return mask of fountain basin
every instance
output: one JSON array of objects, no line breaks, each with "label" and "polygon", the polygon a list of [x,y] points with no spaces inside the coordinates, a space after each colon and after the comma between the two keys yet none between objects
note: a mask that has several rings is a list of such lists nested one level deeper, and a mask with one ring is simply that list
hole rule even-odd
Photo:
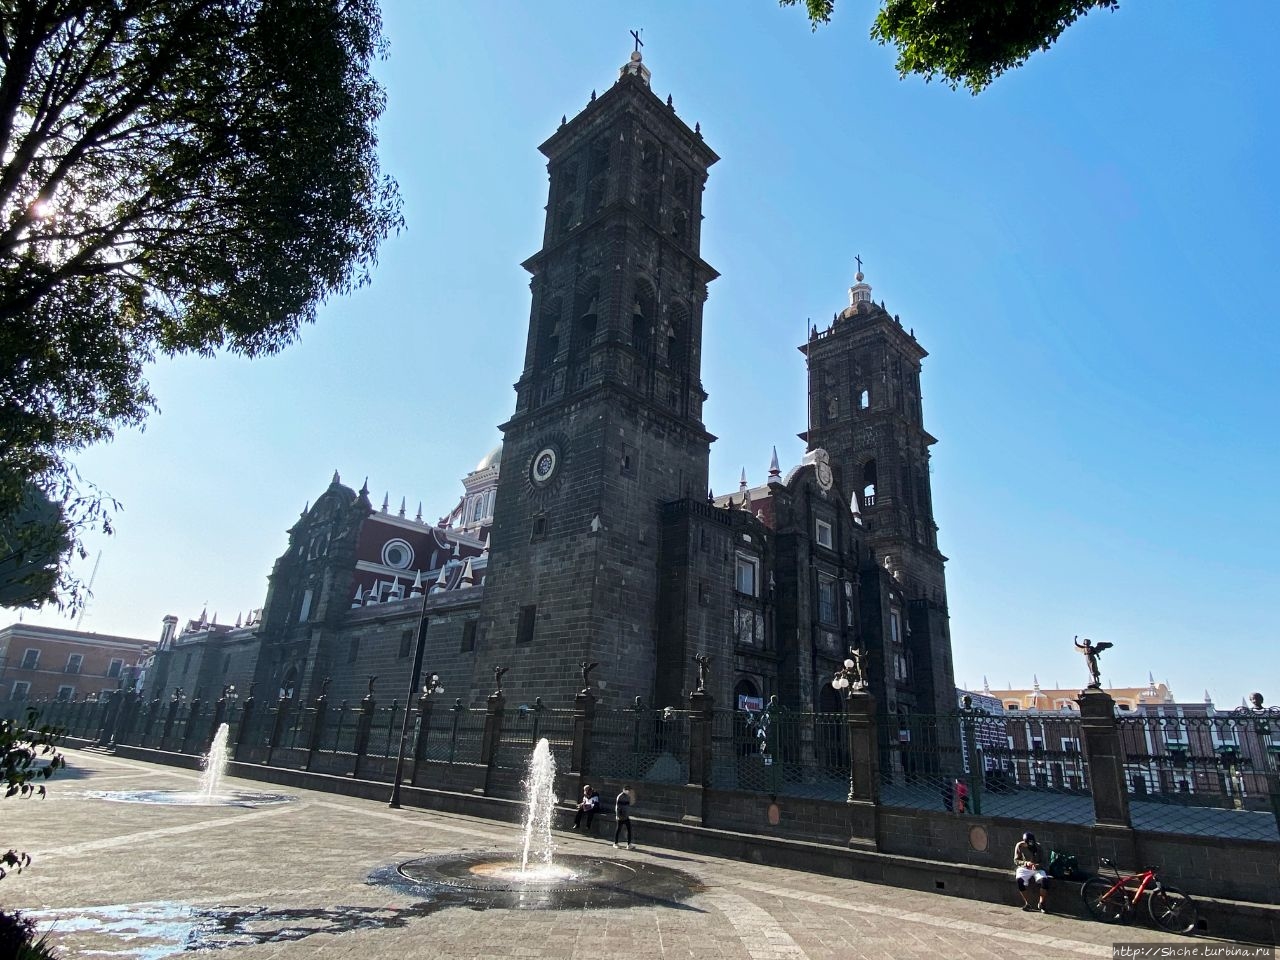
[{"label": "fountain basin", "polygon": [[248,791],[233,791],[211,794],[200,791],[137,790],[133,791],[88,791],[82,796],[115,802],[186,806],[227,806],[250,807],[291,802],[297,798],[290,795]]},{"label": "fountain basin", "polygon": [[558,854],[552,867],[532,867],[521,872],[522,851],[472,852],[424,857],[401,863],[392,871],[377,872],[369,882],[388,884],[411,896],[421,896],[441,905],[465,905],[477,910],[489,907],[532,909],[615,908],[657,903],[675,906],[703,888],[696,879],[673,869],[638,860],[615,860],[597,856]]}]

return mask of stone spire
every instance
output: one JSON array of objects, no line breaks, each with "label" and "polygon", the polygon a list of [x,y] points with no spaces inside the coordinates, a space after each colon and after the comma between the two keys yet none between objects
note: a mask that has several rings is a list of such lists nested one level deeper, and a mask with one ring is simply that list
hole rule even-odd
[{"label": "stone spire", "polygon": [[415,521],[420,523],[423,522],[422,505],[420,501],[417,508],[417,512],[415,517]]},{"label": "stone spire", "polygon": [[469,587],[474,586],[475,580],[472,558],[468,558],[465,563],[459,582],[459,587]]},{"label": "stone spire", "polygon": [[389,511],[389,493],[384,493],[384,499],[382,503],[380,512],[386,515]]},{"label": "stone spire", "polygon": [[782,480],[776,446],[772,447],[772,456],[769,468],[767,483],[772,486],[781,484]]},{"label": "stone spire", "polygon": [[746,492],[749,488],[745,467],[741,469],[739,492]]},{"label": "stone spire", "polygon": [[363,598],[363,588],[358,585],[356,592],[351,605],[352,609],[362,606]]},{"label": "stone spire", "polygon": [[404,518],[406,514],[406,502],[403,496],[399,509],[398,514],[399,517]]}]

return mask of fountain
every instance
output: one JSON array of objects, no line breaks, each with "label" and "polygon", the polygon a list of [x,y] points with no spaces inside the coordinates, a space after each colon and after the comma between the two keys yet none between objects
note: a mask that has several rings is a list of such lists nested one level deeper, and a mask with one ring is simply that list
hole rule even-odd
[{"label": "fountain", "polygon": [[556,845],[551,832],[558,802],[555,793],[556,764],[548,740],[542,738],[533,749],[524,783],[523,837],[519,850],[513,853],[468,852],[420,858],[374,872],[369,881],[395,887],[412,896],[427,896],[435,906],[465,905],[471,908],[563,909],[589,907],[623,907],[656,900],[675,905],[697,889],[696,881],[677,871],[641,860],[616,860],[580,854],[554,856]]},{"label": "fountain", "polygon": [[225,722],[218,727],[208,752],[202,762],[203,769],[196,791],[172,791],[154,790],[132,791],[90,791],[85,795],[92,798],[121,802],[198,806],[254,806],[292,801],[293,796],[250,791],[223,791],[222,786],[230,756],[228,748],[229,726]]},{"label": "fountain", "polygon": [[204,759],[204,770],[200,779],[197,792],[209,803],[218,796],[222,778],[225,774],[228,761],[227,745],[229,733],[229,725],[223,722],[218,728],[207,755]]},{"label": "fountain", "polygon": [[[553,868],[554,843],[551,833],[551,823],[555,807],[554,783],[556,771],[556,765],[547,739],[543,738],[537,744],[530,761],[528,777],[524,782],[527,807],[525,822],[525,831],[521,861],[521,874],[527,877],[533,875],[543,876]],[[535,865],[531,875],[530,869],[531,852]]]}]

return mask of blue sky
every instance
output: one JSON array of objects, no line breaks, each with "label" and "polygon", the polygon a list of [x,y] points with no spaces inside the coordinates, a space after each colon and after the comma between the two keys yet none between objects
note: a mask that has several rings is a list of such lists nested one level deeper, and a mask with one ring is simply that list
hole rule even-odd
[{"label": "blue sky", "polygon": [[[1072,635],[1113,641],[1102,674],[1117,686],[1169,679],[1178,698],[1233,704],[1253,688],[1280,702],[1275,619],[1280,512],[1270,487],[1278,467],[1277,312],[1272,288],[1280,246],[1276,176],[1280,26],[1269,1],[1157,5],[1129,2],[1074,25],[1061,42],[978,97],[895,75],[892,51],[868,40],[873,4],[840,0],[833,24],[812,33],[802,12],[765,1],[496,4],[488,6],[387,0],[383,165],[402,185],[408,229],[386,243],[372,286],[327,304],[296,346],[265,360],[179,358],[158,363],[148,373],[162,410],[145,428],[80,456],[81,472],[123,502],[115,536],[90,546],[103,554],[83,628],[154,638],[166,613],[194,617],[205,604],[225,622],[264,602],[267,576],[298,513],[340,469],[344,481],[441,517],[461,494],[460,478],[501,438],[495,426],[511,414],[528,323],[528,277],[518,264],[540,246],[547,173],[537,145],[613,80],[631,48],[629,29],[642,26],[654,86],[720,155],[704,196],[703,256],[721,272],[705,309],[704,368],[714,490],[735,489],[741,468],[762,483],[774,443],[784,464],[799,461],[804,417],[803,331],[844,307],[858,253],[874,292],[929,349],[922,378],[926,425],[937,438],[932,477],[940,547],[946,553],[957,681],[1077,686],[1087,678]],[[65,623],[47,611],[26,622]]]}]

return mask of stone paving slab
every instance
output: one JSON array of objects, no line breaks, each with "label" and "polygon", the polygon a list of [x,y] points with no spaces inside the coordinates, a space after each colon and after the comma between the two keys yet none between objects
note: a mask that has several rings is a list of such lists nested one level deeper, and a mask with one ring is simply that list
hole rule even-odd
[{"label": "stone paving slab", "polygon": [[[509,824],[415,809],[391,810],[383,803],[293,789],[295,803],[251,809],[118,804],[84,796],[91,790],[193,789],[197,774],[88,751],[67,751],[70,776],[51,780],[46,800],[0,800],[0,843],[30,852],[34,865],[0,883],[0,906],[36,911],[68,958],[109,955],[127,960],[158,960],[201,945],[214,960],[393,958],[713,958],[717,960],[919,960],[943,957],[1110,957],[1112,942],[1191,942],[1142,927],[1124,928],[1018,911],[1012,882],[1008,907],[668,850],[647,849],[639,832],[637,851],[614,850],[605,842],[560,833],[561,850],[658,864],[689,874],[698,888],[684,903],[643,903],[622,909],[524,910],[422,909],[412,892],[368,883],[371,873],[417,857],[453,852],[513,850],[518,844],[517,828]],[[260,792],[262,783],[230,780],[229,787]]]}]

